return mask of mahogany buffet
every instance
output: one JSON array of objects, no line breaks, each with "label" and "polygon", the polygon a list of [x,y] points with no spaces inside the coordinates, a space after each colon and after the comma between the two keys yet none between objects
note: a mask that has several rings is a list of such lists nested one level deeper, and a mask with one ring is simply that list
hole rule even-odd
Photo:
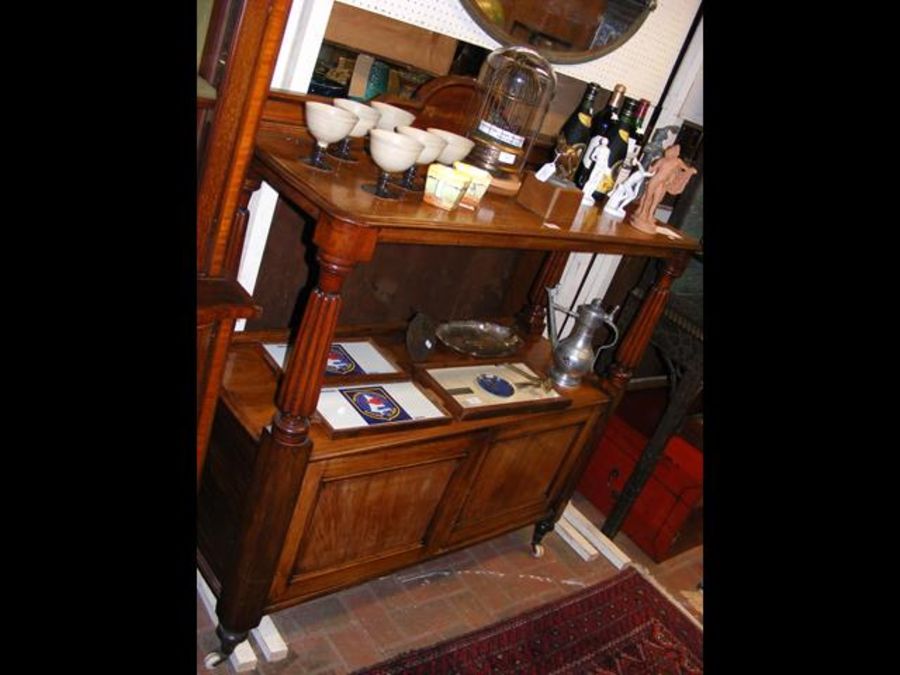
[{"label": "mahogany buffet", "polygon": [[[302,112],[291,123],[264,117],[245,189],[252,192],[264,179],[284,199],[313,218],[318,280],[308,299],[282,372],[271,365],[252,332],[237,338],[229,350],[198,500],[199,567],[216,595],[222,655],[229,653],[266,614],[532,524],[535,554],[571,496],[609,416],[643,354],[667,300],[672,281],[680,275],[697,241],[640,232],[623,222],[598,219],[596,208],[585,206],[569,229],[552,227],[507,196],[487,193],[477,210],[444,211],[422,203],[420,194],[408,194],[394,201],[380,199],[360,189],[377,175],[377,169],[359,146],[359,163],[342,163],[331,173],[321,172],[299,161],[310,154],[312,140],[302,127]],[[618,347],[612,367],[604,377],[587,376],[579,387],[559,391],[572,400],[568,407],[453,420],[446,424],[396,429],[332,438],[314,417],[334,336],[372,337],[412,377],[414,370],[401,332],[338,325],[344,282],[355,266],[367,263],[380,243],[520,249],[547,252],[515,321],[526,340],[514,358],[545,376],[549,369],[550,345],[541,337],[545,320],[545,287],[557,284],[570,251],[658,257],[666,261],[659,276]],[[439,348],[431,353],[424,365],[471,365],[485,361]]]}]

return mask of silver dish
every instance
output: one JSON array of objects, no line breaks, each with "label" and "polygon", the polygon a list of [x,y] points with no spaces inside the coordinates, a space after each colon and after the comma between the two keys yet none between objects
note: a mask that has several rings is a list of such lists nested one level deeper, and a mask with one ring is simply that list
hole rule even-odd
[{"label": "silver dish", "polygon": [[510,327],[483,321],[455,321],[441,324],[436,328],[436,336],[446,345],[459,353],[479,357],[497,357],[509,355],[515,353],[522,344],[522,340]]}]

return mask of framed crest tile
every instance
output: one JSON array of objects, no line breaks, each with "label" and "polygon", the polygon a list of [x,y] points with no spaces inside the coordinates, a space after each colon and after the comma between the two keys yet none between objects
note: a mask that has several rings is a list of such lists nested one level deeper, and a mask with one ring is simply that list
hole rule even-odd
[{"label": "framed crest tile", "polygon": [[417,378],[436,392],[447,407],[457,418],[462,419],[504,414],[516,411],[524,412],[563,408],[571,404],[571,399],[552,388],[543,386],[543,378],[523,362],[503,363],[453,367],[432,367],[418,366],[416,370]]},{"label": "framed crest tile", "polygon": [[[409,377],[386,350],[369,338],[335,340],[331,343],[325,373],[325,386],[332,384],[343,384],[401,380]],[[268,342],[259,344],[267,363],[277,372],[283,369],[286,362],[288,347],[287,342]]]},{"label": "framed crest tile", "polygon": [[433,424],[448,423],[453,419],[434,394],[425,390],[411,380],[391,382],[381,382],[333,387],[326,386],[322,389],[317,406],[316,416],[326,427],[331,438],[409,426],[425,426]]}]

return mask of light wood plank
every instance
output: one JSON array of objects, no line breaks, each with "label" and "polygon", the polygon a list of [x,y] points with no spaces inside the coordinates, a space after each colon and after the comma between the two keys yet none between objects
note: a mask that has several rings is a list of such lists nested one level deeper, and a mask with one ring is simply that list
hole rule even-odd
[{"label": "light wood plank", "polygon": [[259,626],[251,631],[251,635],[267,661],[272,662],[283,660],[287,656],[288,650],[287,646],[279,631],[270,617],[267,615],[261,619]]},{"label": "light wood plank", "polygon": [[591,561],[597,559],[599,556],[597,549],[592,546],[590,542],[575,529],[568,521],[563,518],[556,523],[554,530],[584,561]]},{"label": "light wood plank", "polygon": [[587,519],[576,507],[569,503],[564,511],[560,522],[566,521],[583,536],[605,557],[620,570],[631,563],[631,559],[617,546]]}]

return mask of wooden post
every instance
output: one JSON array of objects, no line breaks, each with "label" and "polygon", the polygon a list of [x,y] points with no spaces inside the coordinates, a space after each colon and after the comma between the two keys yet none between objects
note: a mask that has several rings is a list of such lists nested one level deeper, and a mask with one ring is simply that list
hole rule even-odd
[{"label": "wooden post", "polygon": [[614,399],[610,410],[614,410],[625,391],[626,386],[643,357],[657,323],[663,312],[669,297],[671,285],[683,272],[690,257],[690,252],[680,252],[671,258],[667,259],[661,273],[645,298],[636,317],[629,327],[626,335],[616,353],[616,359],[611,367],[609,376],[601,382],[601,387]]},{"label": "wooden post", "polygon": [[356,226],[324,215],[317,224],[314,239],[319,248],[320,277],[307,305],[276,398],[277,410],[270,428],[262,431],[259,449],[255,458],[235,549],[234,561],[224,576],[217,612],[219,619],[217,633],[222,641],[222,652],[227,654],[230,646],[246,639],[247,632],[259,623],[268,598],[283,540],[288,527],[312,447],[308,434],[310,416],[314,413],[324,378],[328,352],[333,339],[341,304],[340,289],[356,263],[371,259],[377,238],[377,229]]}]

